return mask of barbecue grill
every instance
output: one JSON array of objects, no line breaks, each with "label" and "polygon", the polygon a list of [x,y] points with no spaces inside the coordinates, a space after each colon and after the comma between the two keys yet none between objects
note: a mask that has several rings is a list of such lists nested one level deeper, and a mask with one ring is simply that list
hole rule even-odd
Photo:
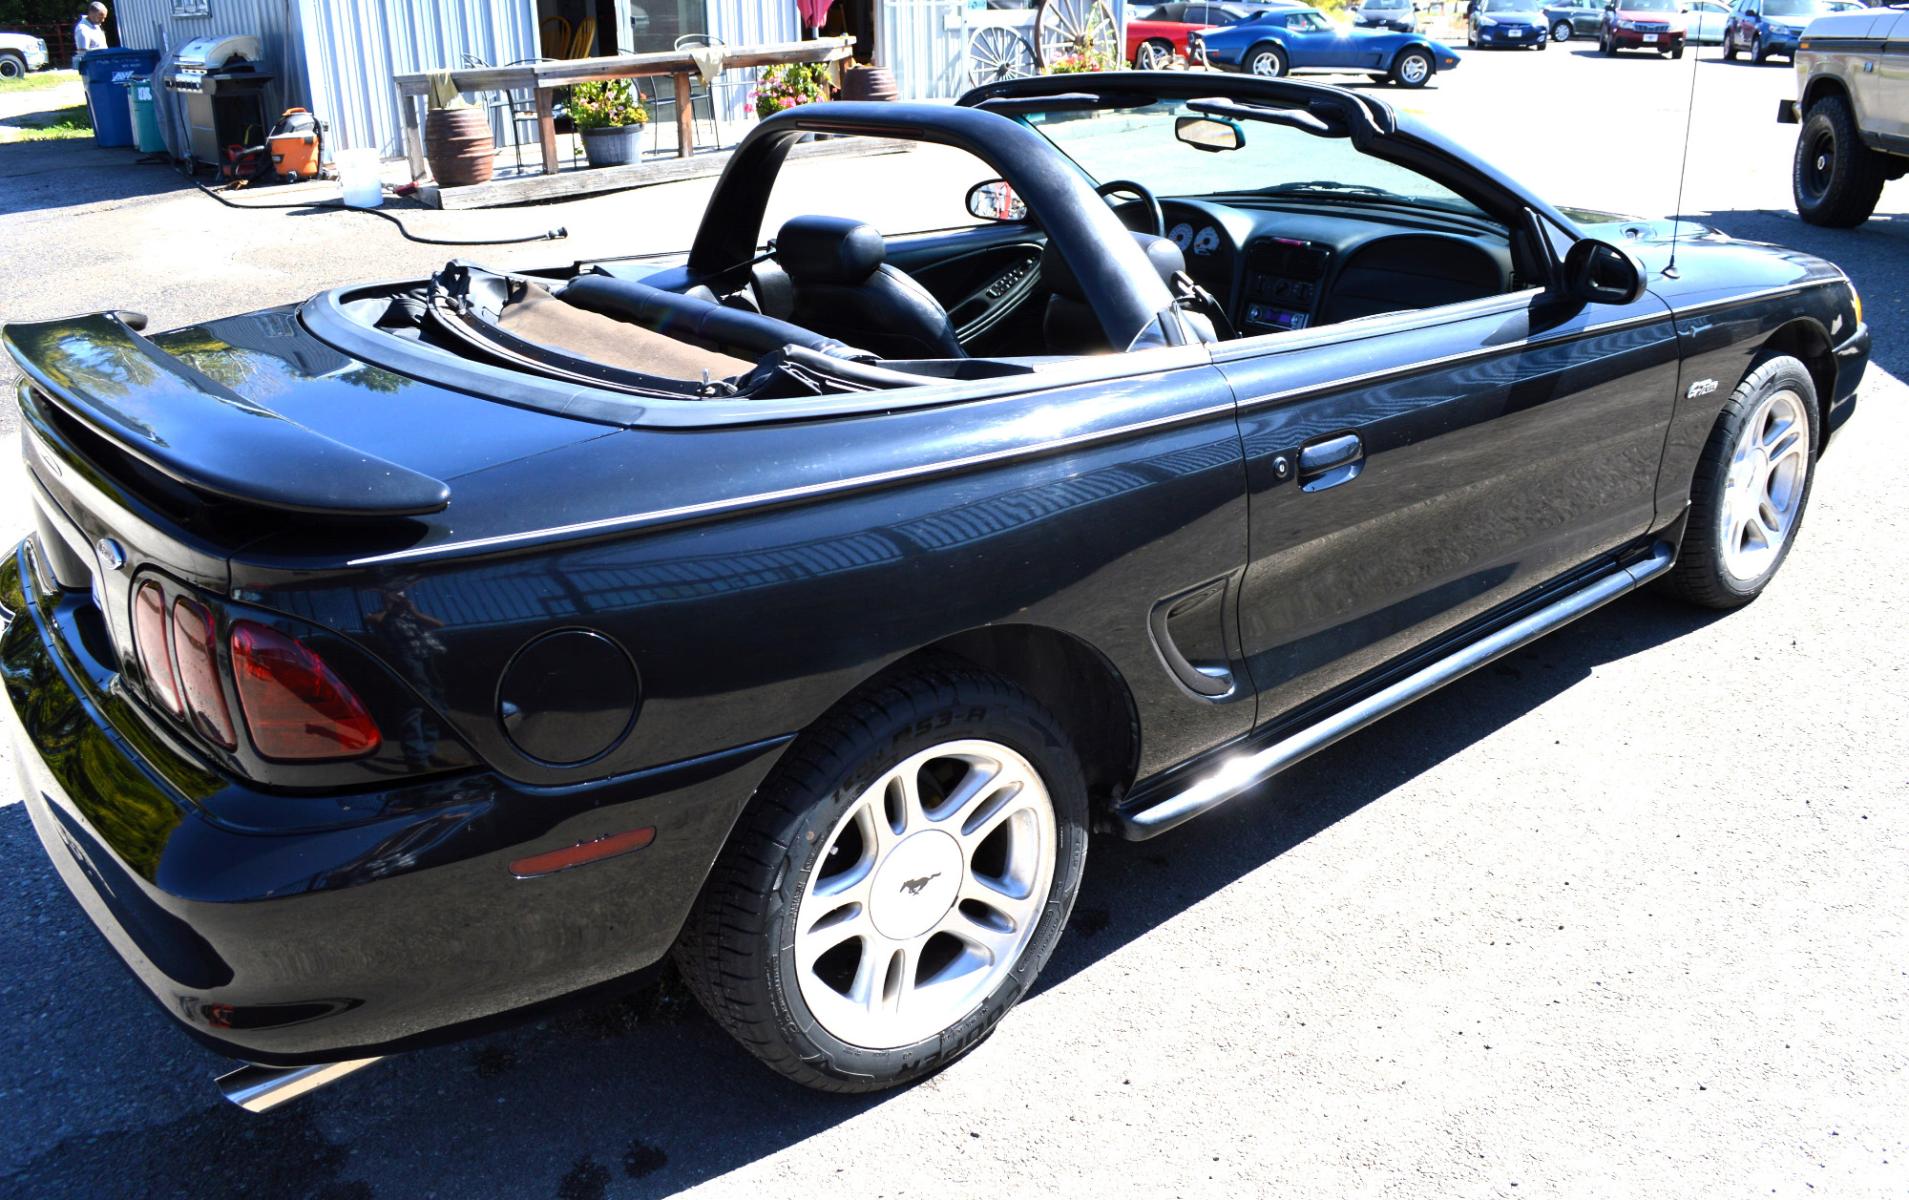
[{"label": "barbecue grill", "polygon": [[257,68],[261,55],[261,40],[258,36],[234,35],[195,39],[180,49],[162,80],[165,87],[178,96],[184,116],[189,149],[186,158],[195,169],[201,163],[218,168],[227,146],[263,144],[267,127],[263,91],[276,77]]}]

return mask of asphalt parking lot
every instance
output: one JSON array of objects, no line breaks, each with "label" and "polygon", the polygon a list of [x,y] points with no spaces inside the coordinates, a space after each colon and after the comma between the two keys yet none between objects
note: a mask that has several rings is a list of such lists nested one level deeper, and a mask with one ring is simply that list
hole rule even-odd
[{"label": "asphalt parking lot", "polygon": [[[1657,216],[1677,209],[1678,151],[1694,78],[1696,102],[1682,212],[1741,238],[1787,242],[1841,262],[1864,293],[1876,355],[1857,415],[1825,459],[1800,542],[1770,592],[1736,614],[1699,614],[1646,594],[1622,601],[1314,758],[1255,795],[1151,843],[1095,842],[1073,926],[1036,991],[970,1058],[920,1086],[875,1098],[824,1097],[782,1082],[729,1042],[668,977],[635,993],[478,1041],[390,1060],[275,1114],[253,1118],[222,1104],[210,1082],[223,1063],[189,1043],[131,980],[58,883],[0,766],[0,1195],[26,1196],[625,1197],[673,1194],[811,1196],[1900,1196],[1909,1191],[1909,627],[1909,391],[1909,182],[1893,185],[1877,218],[1858,231],[1817,231],[1788,213],[1792,130],[1772,120],[1793,73],[1714,60],[1598,59],[1581,40],[1538,52],[1477,53],[1422,93],[1384,92],[1557,201]],[[111,307],[149,311],[157,327],[300,298],[330,284],[428,269],[451,252],[404,243],[384,221],[336,212],[232,213],[122,154],[0,145],[0,321]],[[569,226],[568,242],[459,253],[508,266],[681,245],[708,185],[685,183],[557,207],[411,217],[418,230],[454,238]],[[822,212],[842,195],[889,213],[959,210],[959,190],[877,157],[800,175]],[[26,519],[10,462],[0,492],[0,530],[17,538]]]}]

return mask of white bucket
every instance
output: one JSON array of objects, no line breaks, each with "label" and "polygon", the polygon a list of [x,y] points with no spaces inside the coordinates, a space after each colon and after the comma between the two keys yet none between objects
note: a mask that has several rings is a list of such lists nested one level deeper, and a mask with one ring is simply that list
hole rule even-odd
[{"label": "white bucket", "polygon": [[382,185],[379,156],[374,149],[342,149],[334,152],[333,159],[341,182],[343,203],[348,206],[360,208],[374,208],[380,206],[382,199]]}]

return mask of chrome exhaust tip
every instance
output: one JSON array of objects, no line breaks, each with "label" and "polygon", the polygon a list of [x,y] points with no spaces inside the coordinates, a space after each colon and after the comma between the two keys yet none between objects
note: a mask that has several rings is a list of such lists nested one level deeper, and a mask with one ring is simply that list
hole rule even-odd
[{"label": "chrome exhaust tip", "polygon": [[375,1057],[356,1060],[291,1067],[275,1067],[250,1063],[218,1077],[217,1082],[226,1100],[250,1112],[263,1113],[380,1061]]}]

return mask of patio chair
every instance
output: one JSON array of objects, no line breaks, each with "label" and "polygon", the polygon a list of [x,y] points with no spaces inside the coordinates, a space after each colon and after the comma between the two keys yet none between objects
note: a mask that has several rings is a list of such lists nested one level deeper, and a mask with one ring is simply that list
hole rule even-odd
[{"label": "patio chair", "polygon": [[[747,100],[746,92],[755,85],[754,71],[748,73],[726,72],[713,83],[703,81],[699,74],[692,77],[691,100],[693,110],[699,109],[707,113],[714,133],[714,144],[717,149],[723,148],[722,125],[725,111],[736,102],[736,92],[745,91],[743,102]],[[722,47],[727,44],[719,37],[704,32],[680,35],[674,42],[674,48],[680,50],[702,47]]]},{"label": "patio chair", "polygon": [[[538,141],[537,125],[538,119],[534,90],[527,96],[504,88],[474,94],[479,102],[493,118],[501,111],[505,114],[504,124],[519,173],[524,169],[522,149],[524,144],[523,129],[527,124],[531,130],[530,140]],[[488,69],[493,65],[479,56],[463,55],[461,61],[461,69]],[[504,65],[512,67],[554,60],[547,56],[537,56],[513,61]],[[573,165],[575,160],[575,148],[573,144],[570,156]],[[562,116],[562,108],[559,104],[556,115]]]}]

